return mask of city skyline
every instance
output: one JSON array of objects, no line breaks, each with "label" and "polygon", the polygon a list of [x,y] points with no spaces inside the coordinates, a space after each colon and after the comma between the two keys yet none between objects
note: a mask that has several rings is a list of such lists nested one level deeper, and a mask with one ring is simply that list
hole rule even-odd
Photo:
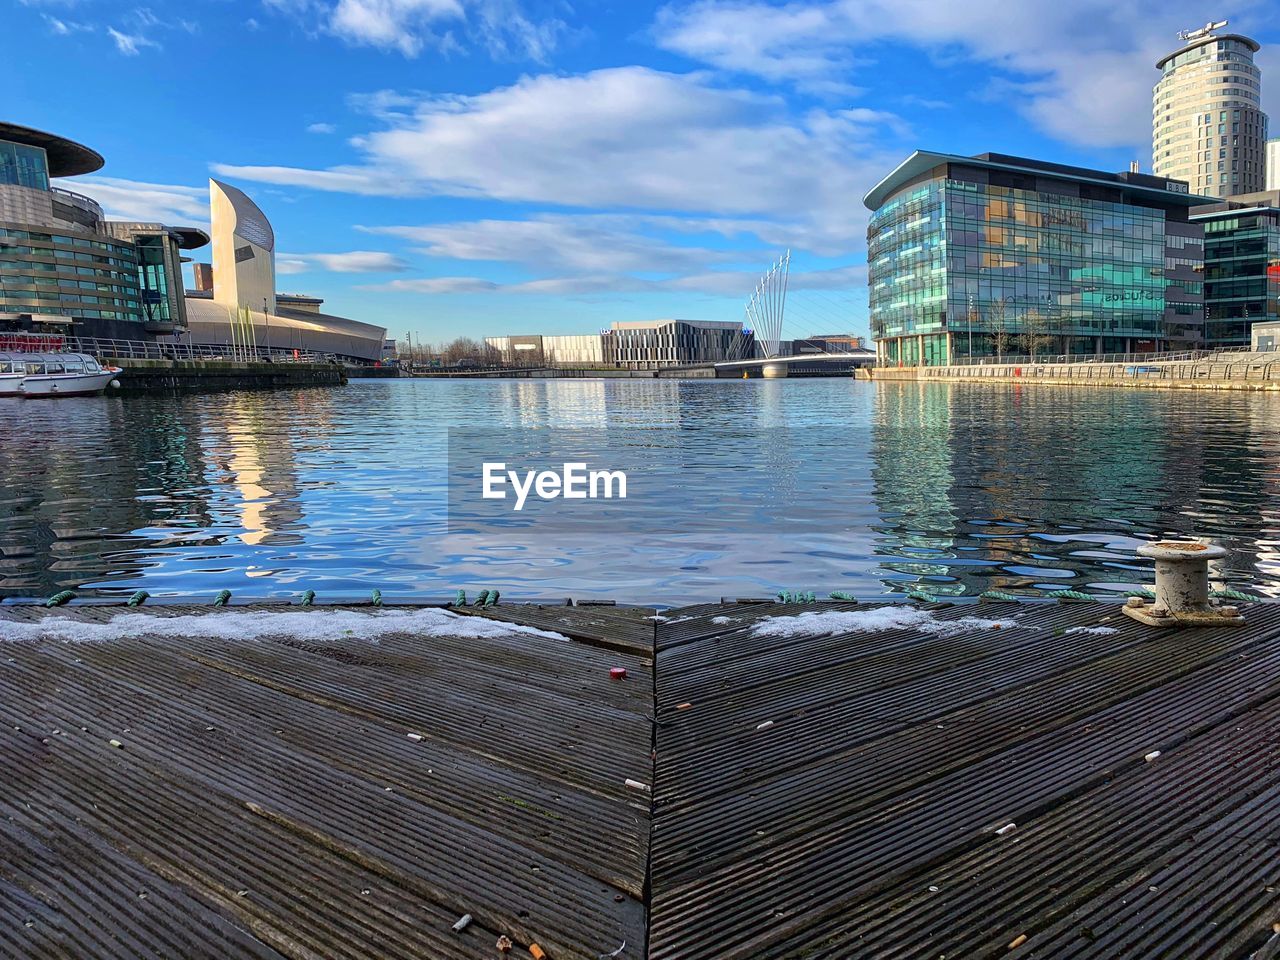
[{"label": "city skyline", "polygon": [[[1263,111],[1280,108],[1277,16],[1264,5],[1137,4],[1123,11],[1088,2],[954,11],[935,5],[715,2],[610,6],[448,0],[197,2],[174,12],[87,0],[8,0],[17,38],[10,119],[91,143],[108,158],[105,170],[69,184],[99,199],[111,217],[207,225],[207,176],[240,186],[264,208],[279,233],[279,289],[319,295],[337,311],[431,340],[532,330],[573,333],[662,315],[736,321],[760,272],[785,246],[795,249],[787,337],[823,328],[867,332],[865,212],[860,197],[918,145],[967,154],[990,150],[1120,171],[1136,159],[1150,171],[1152,89],[1160,76],[1153,63],[1177,47],[1176,32],[1218,17],[1262,43]],[[106,110],[83,90],[126,85],[119,109]]]}]

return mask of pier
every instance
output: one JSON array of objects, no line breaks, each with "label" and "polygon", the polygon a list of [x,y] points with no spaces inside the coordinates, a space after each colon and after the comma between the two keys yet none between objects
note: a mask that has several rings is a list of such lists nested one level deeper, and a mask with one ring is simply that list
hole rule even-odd
[{"label": "pier", "polygon": [[[1110,602],[928,604],[722,602],[672,610],[556,602],[447,609],[416,605],[308,607],[266,601],[225,608],[149,601],[140,609],[90,599],[56,610],[10,602],[0,607],[0,746],[7,775],[0,794],[0,955],[126,957],[498,957],[498,937],[509,938],[515,958],[1272,957],[1280,911],[1280,754],[1280,604],[1244,604],[1245,627],[1157,629],[1138,624]],[[29,635],[70,621],[91,632],[84,643]]]},{"label": "pier", "polygon": [[108,393],[128,395],[173,391],[203,391],[324,386],[338,386],[347,382],[347,370],[342,364],[317,362],[277,362],[226,360],[185,360],[125,359],[106,357],[104,362],[121,367],[120,388]]}]

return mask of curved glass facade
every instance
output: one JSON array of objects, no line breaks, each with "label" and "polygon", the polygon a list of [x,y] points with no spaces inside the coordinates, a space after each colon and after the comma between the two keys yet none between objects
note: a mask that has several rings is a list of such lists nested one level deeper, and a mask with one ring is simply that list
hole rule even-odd
[{"label": "curved glass facade", "polygon": [[137,254],[133,245],[102,238],[50,232],[0,225],[0,312],[71,315],[93,319],[137,320],[140,312]]},{"label": "curved glass facade", "polygon": [[1085,354],[1161,349],[1172,339],[1194,339],[1199,333],[1178,328],[1182,317],[1190,327],[1202,321],[1201,281],[1167,276],[1167,256],[1173,247],[1187,254],[1188,264],[1201,258],[1196,237],[1168,236],[1166,211],[1154,207],[935,176],[898,190],[875,211],[867,227],[871,330],[884,359],[906,365],[947,363],[952,358],[1033,352],[1028,341],[1034,336],[1037,354]]},{"label": "curved glass facade", "polygon": [[1195,194],[1225,197],[1262,190],[1266,171],[1264,146],[1268,133],[1268,119],[1260,107],[1261,71],[1253,61],[1258,44],[1245,36],[1208,36],[1159,63],[1163,73],[1153,95],[1153,172],[1187,181]]}]

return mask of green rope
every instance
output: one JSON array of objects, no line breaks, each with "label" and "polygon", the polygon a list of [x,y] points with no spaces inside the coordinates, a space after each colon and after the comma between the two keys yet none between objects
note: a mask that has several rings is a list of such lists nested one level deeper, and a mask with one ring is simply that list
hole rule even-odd
[{"label": "green rope", "polygon": [[76,594],[70,590],[64,590],[53,595],[46,600],[44,606],[48,608],[52,608],[61,606],[76,598]]},{"label": "green rope", "polygon": [[1218,599],[1228,599],[1245,602],[1250,602],[1257,601],[1259,598],[1236,590],[1232,588],[1224,588],[1213,592],[1212,591],[1211,596]]},{"label": "green rope", "polygon": [[1022,597],[1008,593],[996,590],[989,590],[979,594],[979,600],[999,602],[1021,602]]},{"label": "green rope", "polygon": [[1062,601],[1096,602],[1096,598],[1092,595],[1069,589],[1047,592],[1046,597]]},{"label": "green rope", "polygon": [[487,589],[480,592],[476,600],[474,606],[479,607],[485,606],[487,604],[489,596],[489,592]]},{"label": "green rope", "polygon": [[814,591],[810,590],[805,593],[804,603],[815,603],[817,598]]},{"label": "green rope", "polygon": [[371,599],[372,606],[381,607],[383,604],[381,590],[376,588],[372,590]]},{"label": "green rope", "polygon": [[312,606],[315,599],[316,594],[314,590],[308,588],[303,594],[300,602],[302,606]]},{"label": "green rope", "polygon": [[453,606],[458,607],[464,607],[467,605],[466,600],[466,591],[463,589],[458,589],[456,592],[455,598],[453,602]]},{"label": "green rope", "polygon": [[219,592],[214,601],[214,607],[222,607],[226,606],[231,596],[231,591],[227,589],[224,589]]},{"label": "green rope", "polygon": [[857,598],[852,594],[842,591],[832,591],[829,595],[829,599],[850,602],[857,602]]},{"label": "green rope", "polygon": [[1154,591],[1146,587],[1142,587],[1126,591],[1124,596],[1131,597],[1137,597],[1154,600],[1157,597]]},{"label": "green rope", "polygon": [[908,598],[919,602],[930,603],[938,602],[936,597],[917,589],[912,589],[905,592]]},{"label": "green rope", "polygon": [[146,590],[138,590],[131,596],[127,602],[127,606],[132,607],[141,606],[150,595]]},{"label": "green rope", "polygon": [[790,594],[785,591],[779,591],[777,595],[777,602],[781,604],[785,604],[790,602]]},{"label": "green rope", "polygon": [[484,604],[487,607],[489,607],[497,605],[501,593],[496,589],[490,592],[489,592]]}]

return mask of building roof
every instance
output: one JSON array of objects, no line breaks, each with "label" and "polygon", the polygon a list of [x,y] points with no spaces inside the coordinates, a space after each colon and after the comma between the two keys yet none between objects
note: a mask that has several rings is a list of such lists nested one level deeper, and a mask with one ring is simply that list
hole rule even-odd
[{"label": "building roof", "polygon": [[207,245],[211,239],[208,233],[201,228],[190,226],[168,227],[170,232],[178,237],[178,244],[181,249],[195,249]]},{"label": "building roof", "polygon": [[1209,220],[1246,213],[1266,213],[1275,214],[1280,212],[1280,190],[1273,190],[1238,195],[1221,199],[1217,203],[1192,213],[1192,218],[1198,220]]},{"label": "building roof", "polygon": [[45,149],[49,176],[54,177],[74,176],[91,173],[102,168],[105,162],[102,156],[90,148],[69,139],[32,128],[16,124],[0,122],[0,139]]},{"label": "building roof", "polygon": [[1207,44],[1227,40],[1235,40],[1243,43],[1250,48],[1251,52],[1256,52],[1260,50],[1260,44],[1251,38],[1238,34],[1223,34],[1221,35],[1208,35],[1200,37],[1161,58],[1156,64],[1156,69],[1163,69],[1164,65],[1170,60],[1185,52]]},{"label": "building roof", "polygon": [[1196,206],[1219,201],[1215,198],[1168,190],[1163,184],[1170,182],[1184,183],[1166,178],[1140,174],[1112,173],[1024,158],[991,153],[969,156],[917,150],[872,188],[863,198],[864,205],[874,211],[900,188],[916,178],[939,166],[953,164],[1053,178],[1119,189],[1160,200],[1169,205]]},{"label": "building roof", "polygon": [[241,190],[231,185],[215,179],[210,179],[211,186],[225,195],[234,212],[236,220],[233,228],[236,235],[252,243],[269,252],[274,252],[275,246],[274,232],[268,219],[258,205]]},{"label": "building roof", "polygon": [[741,321],[725,321],[695,320],[679,318],[659,318],[659,319],[635,321],[615,321],[611,323],[611,330],[650,329],[676,323],[681,323],[696,327],[710,329],[739,329],[743,326]]}]

